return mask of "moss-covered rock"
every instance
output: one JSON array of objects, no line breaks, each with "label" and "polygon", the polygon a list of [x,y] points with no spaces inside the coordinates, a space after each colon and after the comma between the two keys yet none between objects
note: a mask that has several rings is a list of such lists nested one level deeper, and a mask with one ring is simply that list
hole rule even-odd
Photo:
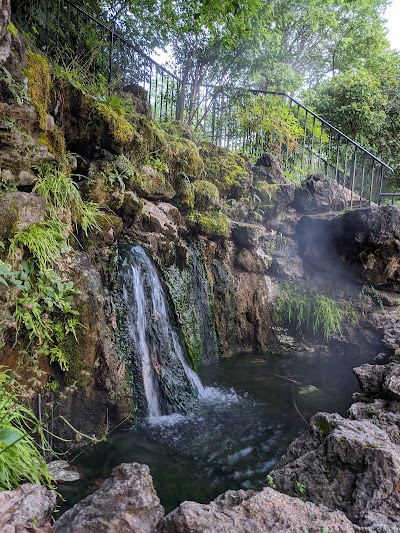
[{"label": "moss-covered rock", "polygon": [[250,175],[247,161],[242,156],[233,153],[223,148],[220,148],[210,143],[202,143],[199,151],[204,163],[204,175],[206,179],[216,185],[222,197],[223,196],[229,196],[233,198],[239,198],[247,195],[249,187],[252,183],[252,179]]},{"label": "moss-covered rock", "polygon": [[229,221],[227,216],[221,212],[217,212],[203,213],[195,211],[189,216],[189,220],[194,223],[195,227],[199,232],[204,234],[210,237],[217,237],[228,238],[230,234]]},{"label": "moss-covered rock", "polygon": [[150,163],[145,165],[142,165],[135,171],[133,176],[130,178],[129,185],[132,190],[138,192],[140,195],[153,200],[171,200],[176,194],[176,193],[169,181],[168,177],[164,171],[156,169]]},{"label": "moss-covered rock", "polygon": [[31,194],[23,192],[12,192],[0,194],[0,210],[1,216],[0,235],[0,239],[12,238],[18,231],[22,231],[26,229],[32,224],[42,223],[45,217],[46,203],[43,197],[36,194]]},{"label": "moss-covered rock", "polygon": [[206,180],[197,180],[193,183],[194,193],[194,202],[195,208],[201,211],[204,211],[218,207],[220,202],[219,191],[216,185]]},{"label": "moss-covered rock", "polygon": [[30,51],[28,53],[28,61],[24,73],[28,81],[28,93],[32,103],[36,110],[38,115],[38,122],[41,130],[46,131],[47,129],[47,114],[49,110],[51,98],[51,72],[50,67],[45,57],[40,54]]}]

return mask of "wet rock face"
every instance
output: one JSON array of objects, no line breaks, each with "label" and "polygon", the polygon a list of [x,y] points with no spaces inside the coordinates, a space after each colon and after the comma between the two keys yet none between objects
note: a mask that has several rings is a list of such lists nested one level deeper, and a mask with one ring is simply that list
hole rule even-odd
[{"label": "wet rock face", "polygon": [[398,531],[400,527],[400,517],[398,511],[400,504],[400,497],[398,489],[400,478],[400,448],[392,443],[387,433],[369,420],[347,420],[336,414],[319,413],[310,420],[310,429],[292,443],[271,474],[279,490],[295,495],[300,483],[305,487],[304,496],[315,503],[322,503],[331,509],[338,509],[345,512],[348,517],[360,525],[368,527],[367,531],[375,532]]},{"label": "wet rock face", "polygon": [[301,531],[316,533],[326,529],[330,531],[339,531],[343,533],[350,533],[358,530],[340,511],[331,512],[323,506],[317,506],[277,492],[269,488],[265,488],[262,492],[246,491],[229,491],[219,497],[208,505],[204,505],[193,502],[184,502],[162,520],[158,529],[158,533],[203,533],[207,531],[215,533],[239,532],[244,533],[263,533],[270,531],[277,533],[297,533]]},{"label": "wet rock face", "polygon": [[113,470],[110,478],[105,481],[97,491],[73,507],[54,523],[54,533],[153,533],[164,514],[164,510],[160,503],[153,485],[148,466],[135,463],[124,463]]},{"label": "wet rock face", "polygon": [[333,274],[349,272],[372,284],[377,285],[393,283],[399,286],[400,282],[400,208],[389,206],[382,207],[372,207],[350,211],[338,217],[331,218],[304,216],[298,223],[296,232],[303,258],[310,268]]},{"label": "wet rock face", "polygon": [[291,205],[299,212],[305,214],[315,214],[334,211],[341,211],[347,208],[347,203],[345,195],[341,187],[334,180],[326,178],[323,174],[315,174],[310,176],[305,180],[301,184],[294,192],[294,199]]}]

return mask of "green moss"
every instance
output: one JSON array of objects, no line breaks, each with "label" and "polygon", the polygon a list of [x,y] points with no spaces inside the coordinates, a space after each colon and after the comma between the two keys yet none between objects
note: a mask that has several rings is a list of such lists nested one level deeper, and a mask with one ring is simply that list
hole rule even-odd
[{"label": "green moss", "polygon": [[76,384],[79,388],[85,385],[87,379],[82,374],[82,372],[87,370],[87,365],[84,358],[85,351],[81,349],[84,342],[84,334],[79,333],[76,340],[72,334],[65,335],[63,341],[59,343],[65,357],[68,362],[68,371],[64,372],[64,378],[67,385]]},{"label": "green moss", "polygon": [[14,24],[11,22],[9,22],[7,26],[7,29],[9,32],[13,37],[17,37],[18,35],[18,31]]},{"label": "green moss", "polygon": [[319,430],[325,436],[329,435],[334,428],[332,428],[325,418],[318,418],[315,423],[316,426]]},{"label": "green moss", "polygon": [[53,130],[44,133],[39,136],[38,141],[46,146],[51,153],[58,157],[64,154],[66,149],[65,140],[62,129],[55,125]]},{"label": "green moss", "polygon": [[235,197],[246,195],[250,181],[249,173],[246,160],[242,157],[223,148],[219,148],[209,143],[203,143],[200,147],[200,154],[204,163],[204,175],[206,179],[216,185],[221,195],[225,196],[229,195]]},{"label": "green moss", "polygon": [[137,133],[133,126],[120,111],[115,110],[108,105],[104,103],[93,101],[92,103],[92,107],[95,112],[108,126],[108,131],[116,147],[121,148],[130,144],[135,140]]},{"label": "green moss", "polygon": [[201,233],[203,233],[209,236],[219,237],[223,237],[227,238],[230,234],[229,223],[228,217],[224,214],[220,212],[214,212],[206,213],[194,212],[190,215],[189,219],[195,223]]},{"label": "green moss", "polygon": [[50,67],[45,57],[37,53],[29,51],[27,65],[24,71],[24,73],[28,81],[28,94],[34,107],[37,110],[39,126],[42,131],[46,132],[47,128],[47,114],[50,106],[51,84],[51,74]]},{"label": "green moss", "polygon": [[210,182],[206,180],[196,180],[193,185],[194,191],[194,202],[196,209],[203,210],[209,210],[207,209],[218,207],[220,198],[219,193],[217,186]]},{"label": "green moss", "polygon": [[194,185],[187,177],[180,175],[175,178],[174,183],[175,190],[177,191],[177,198],[179,206],[182,211],[192,211],[194,208],[195,195],[194,190]]},{"label": "green moss", "polygon": [[162,125],[159,129],[157,140],[159,144],[157,148],[158,157],[167,163],[173,175],[177,175],[182,174],[192,179],[199,178],[203,171],[203,161],[200,155],[198,148],[194,142],[177,134],[168,133],[168,129],[168,125]]},{"label": "green moss", "polygon": [[271,184],[267,182],[263,181],[258,181],[256,189],[257,194],[260,198],[261,202],[265,204],[274,204],[276,201],[276,193],[282,185],[280,184]]}]

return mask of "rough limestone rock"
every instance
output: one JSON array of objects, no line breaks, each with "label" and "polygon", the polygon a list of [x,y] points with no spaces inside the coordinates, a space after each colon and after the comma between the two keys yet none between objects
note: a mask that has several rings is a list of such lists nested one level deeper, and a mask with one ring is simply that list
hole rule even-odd
[{"label": "rough limestone rock", "polygon": [[11,192],[0,195],[0,211],[2,219],[2,223],[0,227],[0,238],[10,238],[14,236],[16,232],[27,229],[32,224],[42,222],[44,219],[46,205],[45,200],[42,196],[21,192]]},{"label": "rough limestone rock", "polygon": [[235,244],[239,246],[250,248],[254,248],[258,246],[259,239],[265,234],[265,228],[259,224],[255,224],[245,223],[234,221],[230,221],[232,239]]},{"label": "rough limestone rock", "polygon": [[285,279],[302,278],[304,273],[303,266],[303,261],[299,254],[298,246],[295,240],[278,233],[274,232],[270,235],[269,235],[263,240],[262,245],[263,249],[272,256],[271,274],[272,274]]},{"label": "rough limestone rock", "polygon": [[42,486],[27,484],[23,484],[17,490],[0,492],[0,531],[3,533],[12,533],[29,531],[25,528],[42,527],[50,520],[56,504],[56,494]]},{"label": "rough limestone rock", "polygon": [[400,530],[400,496],[399,492],[400,474],[400,447],[392,443],[388,435],[369,420],[347,420],[336,414],[319,413],[311,419],[309,430],[292,443],[271,474],[279,490],[295,495],[300,483],[305,486],[305,498],[317,504],[321,503],[332,509],[340,509],[354,522],[368,528],[368,532],[396,532]]},{"label": "rough limestone rock", "polygon": [[160,233],[173,238],[178,238],[178,230],[177,226],[165,212],[156,205],[146,200],[143,200],[142,221],[142,228],[148,231]]},{"label": "rough limestone rock", "polygon": [[263,201],[264,220],[270,220],[283,211],[293,201],[294,197],[295,185],[291,180],[287,179],[281,167],[277,158],[271,155],[266,154],[259,158],[252,170],[254,180],[254,184],[258,193]]},{"label": "rough limestone rock", "polygon": [[270,266],[272,261],[271,257],[261,252],[254,252],[246,248],[242,248],[239,252],[234,261],[234,266],[247,272],[265,274]]},{"label": "rough limestone rock", "polygon": [[305,216],[300,219],[296,229],[296,233],[303,259],[311,269],[323,271],[331,275],[345,274],[350,272],[367,282],[376,285],[392,283],[398,285],[400,281],[400,208],[392,206],[382,206],[353,210],[336,217],[316,216]]},{"label": "rough limestone rock", "polygon": [[10,54],[11,42],[11,36],[8,30],[8,25],[11,20],[11,9],[10,0],[1,0],[0,7],[0,67],[2,67],[8,58]]},{"label": "rough limestone rock", "polygon": [[400,364],[395,363],[391,363],[386,365],[375,365],[365,364],[353,369],[362,390],[369,396],[385,399],[400,401]]},{"label": "rough limestone rock", "polygon": [[332,211],[341,211],[347,208],[347,203],[345,195],[342,189],[335,180],[326,178],[324,174],[319,173],[310,176],[301,183],[300,187],[296,188],[294,195],[294,199],[291,205],[299,212],[305,214],[315,214]]},{"label": "rough limestone rock", "polygon": [[114,469],[110,478],[105,481],[97,491],[83,500],[68,511],[55,522],[53,530],[57,533],[153,533],[157,525],[164,514],[164,510],[160,503],[153,485],[148,466],[135,463],[124,463]]},{"label": "rough limestone rock", "polygon": [[266,487],[262,492],[246,491],[228,491],[209,504],[204,505],[193,502],[185,502],[165,517],[159,526],[158,533],[265,533],[270,531],[276,533],[298,533],[303,530],[312,533],[321,532],[324,527],[332,531],[339,531],[343,533],[350,533],[359,530],[339,511],[331,512],[325,507],[303,502],[299,499],[282,494]]},{"label": "rough limestone rock", "polygon": [[388,349],[391,355],[391,360],[400,363],[400,320],[395,320],[385,325],[384,329],[383,342],[384,346]]},{"label": "rough limestone rock", "polygon": [[353,420],[369,420],[387,433],[392,443],[399,445],[400,443],[400,402],[380,399],[373,399],[375,400],[361,401],[357,401],[351,405],[348,411],[349,418]]}]

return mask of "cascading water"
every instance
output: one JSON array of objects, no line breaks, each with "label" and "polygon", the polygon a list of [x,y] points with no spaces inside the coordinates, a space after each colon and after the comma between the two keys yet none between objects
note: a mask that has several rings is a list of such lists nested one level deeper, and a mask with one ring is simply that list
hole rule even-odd
[{"label": "cascading water", "polygon": [[199,378],[188,363],[174,322],[158,272],[143,248],[129,244],[120,244],[118,248],[118,274],[120,330],[126,361],[131,373],[136,408],[141,415],[156,417],[177,412],[186,412],[193,407],[198,396],[204,394],[204,389]]}]

